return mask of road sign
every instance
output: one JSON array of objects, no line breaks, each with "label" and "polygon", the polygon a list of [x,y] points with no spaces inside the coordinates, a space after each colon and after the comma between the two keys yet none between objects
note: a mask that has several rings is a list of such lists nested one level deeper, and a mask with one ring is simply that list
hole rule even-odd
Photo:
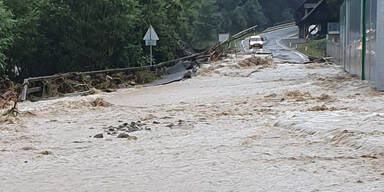
[{"label": "road sign", "polygon": [[228,40],[230,36],[230,34],[226,33],[228,34],[219,34],[219,42],[223,42]]},{"label": "road sign", "polygon": [[153,59],[152,46],[156,46],[157,44],[157,40],[158,42],[159,38],[153,27],[152,28],[151,24],[145,35],[143,39],[146,43],[146,46],[150,46],[150,65],[154,64],[153,63]]},{"label": "road sign", "polygon": [[152,26],[150,26],[145,35],[143,39],[143,40],[147,41],[151,41],[152,40],[156,41],[160,40],[157,34]]},{"label": "road sign", "polygon": [[156,46],[157,45],[157,41],[153,40],[146,40],[146,46]]},{"label": "road sign", "polygon": [[319,28],[318,25],[313,25],[309,26],[308,30],[311,35],[315,35],[319,32]]}]

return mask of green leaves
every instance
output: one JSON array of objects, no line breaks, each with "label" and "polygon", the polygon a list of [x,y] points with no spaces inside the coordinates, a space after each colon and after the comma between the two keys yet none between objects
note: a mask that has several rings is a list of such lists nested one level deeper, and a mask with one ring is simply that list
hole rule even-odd
[{"label": "green leaves", "polygon": [[201,49],[205,49],[213,44],[217,41],[217,35],[220,31],[220,25],[223,20],[223,17],[215,0],[206,0],[203,1],[198,14],[197,19],[194,23],[194,31],[193,35],[194,37],[192,43],[193,48],[203,50]]},{"label": "green leaves", "polygon": [[7,57],[5,54],[6,52],[13,43],[15,37],[13,31],[15,24],[15,20],[13,20],[13,16],[10,11],[7,10],[2,1],[0,1],[0,73],[4,73],[5,68],[7,67],[7,62],[6,64]]},{"label": "green leaves", "polygon": [[155,62],[160,62],[182,56],[191,48],[201,50],[213,45],[217,40],[218,33],[234,33],[254,25],[265,26],[291,16],[293,8],[300,0],[160,0],[0,0],[0,69],[2,74],[6,73],[16,79],[20,80],[25,77],[47,75],[72,71],[78,71],[95,70],[109,68],[137,66],[148,64],[148,48],[144,44],[142,38],[151,23],[161,38],[154,50]]}]

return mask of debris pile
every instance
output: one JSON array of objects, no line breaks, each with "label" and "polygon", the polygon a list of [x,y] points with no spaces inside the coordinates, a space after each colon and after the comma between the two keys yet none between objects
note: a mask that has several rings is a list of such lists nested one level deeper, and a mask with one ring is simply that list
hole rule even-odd
[{"label": "debris pile", "polygon": [[332,61],[333,57],[327,57],[319,58],[311,56],[309,56],[310,61],[309,62],[305,62],[304,64],[317,63],[323,63],[330,64],[332,63],[331,59]]},{"label": "debris pile", "polygon": [[17,106],[18,105],[18,101],[20,97],[21,89],[24,86],[19,84],[14,84],[13,82],[6,80],[1,80],[0,83],[0,124],[4,123],[11,124],[16,124],[19,120],[17,117],[20,113]]},{"label": "debris pile", "polygon": [[11,91],[8,91],[4,93],[5,94],[0,95],[0,109],[5,109],[13,105],[11,104],[16,101],[17,97],[16,94]]},{"label": "debris pile", "polygon": [[331,96],[330,96],[327,94],[323,94],[325,93],[321,94],[318,98],[317,96],[318,101],[328,101],[332,99]]},{"label": "debris pile", "polygon": [[186,130],[190,130],[194,128],[194,124],[192,122],[188,122],[183,120],[178,120],[177,124],[171,123],[170,124],[165,127],[167,127],[171,129],[177,129]]},{"label": "debris pile", "polygon": [[93,107],[109,107],[113,105],[111,104],[108,102],[106,102],[103,98],[99,98],[95,99],[96,100],[90,102]]},{"label": "debris pile", "polygon": [[322,106],[315,106],[308,109],[308,111],[335,111],[338,110],[334,107],[332,107],[330,108],[325,105],[320,105]]},{"label": "debris pile", "polygon": [[10,115],[1,115],[0,118],[0,124],[15,124],[19,122],[19,120],[16,116]]},{"label": "debris pile", "polygon": [[299,102],[313,99],[312,95],[308,92],[301,92],[297,90],[293,91],[289,91],[284,94],[284,100],[287,99],[297,101]]},{"label": "debris pile", "polygon": [[[114,136],[117,138],[126,138],[132,140],[136,140],[138,139],[134,136],[130,136],[129,133],[146,130],[144,131],[150,131],[151,129],[152,128],[148,128],[145,123],[140,122],[142,121],[136,121],[138,122],[125,123],[115,126],[103,127],[104,131],[107,135]],[[95,135],[94,138],[104,138],[104,134],[100,133]]]},{"label": "debris pile", "polygon": [[52,76],[53,77],[43,77],[31,80],[28,85],[29,88],[41,88],[41,90],[32,93],[28,95],[28,100],[36,101],[42,98],[57,97],[63,96],[82,95],[86,95],[93,94],[99,91],[112,92],[120,88],[126,88],[134,86],[137,84],[143,84],[151,82],[155,80],[161,76],[161,70],[155,72],[148,70],[141,70],[122,72],[115,72],[106,70],[105,72],[100,72],[70,73]]},{"label": "debris pile", "polygon": [[246,59],[240,62],[239,65],[242,68],[246,68],[255,66],[259,66],[264,67],[264,68],[273,66],[273,60],[271,59],[262,58],[258,57],[251,57],[253,58]]}]

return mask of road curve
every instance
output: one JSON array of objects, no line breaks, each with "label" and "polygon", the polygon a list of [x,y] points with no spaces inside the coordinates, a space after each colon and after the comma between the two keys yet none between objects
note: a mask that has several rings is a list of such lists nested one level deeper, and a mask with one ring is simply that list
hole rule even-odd
[{"label": "road curve", "polygon": [[[266,38],[265,50],[272,52],[274,61],[277,62],[298,62],[300,63],[309,61],[308,57],[301,53],[293,49],[291,49],[281,43],[282,40],[285,39],[289,38],[293,36],[298,33],[298,29],[297,26],[294,26],[266,33],[262,33],[261,35]],[[241,41],[239,46],[241,51],[249,52],[249,46],[248,39],[244,39],[246,40]]]},{"label": "road curve", "polygon": [[[282,44],[281,40],[289,38],[294,35],[298,33],[298,29],[296,26],[277,30],[272,32],[260,34],[267,39],[265,46],[265,50],[268,52],[272,52],[274,61],[276,62],[286,62],[301,63],[309,61],[308,57],[297,51],[289,48]],[[176,65],[167,69],[168,75],[166,75],[159,80],[152,83],[148,86],[155,86],[162,85],[182,80],[188,72],[187,68],[184,63],[181,62]],[[238,44],[239,49],[243,52],[250,52],[249,47],[249,42],[247,38]]]}]

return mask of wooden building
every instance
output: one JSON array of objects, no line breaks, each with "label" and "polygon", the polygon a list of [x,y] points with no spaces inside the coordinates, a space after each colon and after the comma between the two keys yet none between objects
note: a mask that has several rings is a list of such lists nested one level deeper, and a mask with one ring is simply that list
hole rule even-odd
[{"label": "wooden building", "polygon": [[[328,13],[328,9],[326,0],[305,0],[296,10],[294,15],[296,24],[299,28],[299,37],[301,38],[322,37],[326,35],[327,33]],[[312,30],[313,34],[317,31],[316,35],[311,35],[310,31]],[[316,26],[316,28],[310,28],[311,24]]]}]

